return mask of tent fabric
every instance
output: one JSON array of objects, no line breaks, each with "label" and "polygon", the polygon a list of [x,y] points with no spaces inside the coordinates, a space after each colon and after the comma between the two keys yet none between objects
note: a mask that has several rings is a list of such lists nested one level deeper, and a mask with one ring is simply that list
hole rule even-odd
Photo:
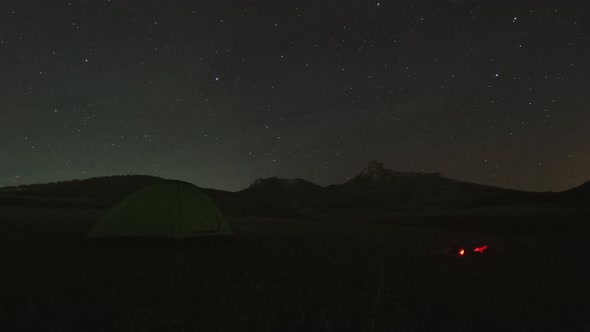
[{"label": "tent fabric", "polygon": [[165,181],[150,186],[129,196],[113,208],[100,220],[94,226],[87,234],[87,238],[118,237],[148,237],[171,238],[175,239],[206,236],[225,236],[232,235],[231,229],[221,212],[209,198],[195,186],[189,183],[178,181]]}]

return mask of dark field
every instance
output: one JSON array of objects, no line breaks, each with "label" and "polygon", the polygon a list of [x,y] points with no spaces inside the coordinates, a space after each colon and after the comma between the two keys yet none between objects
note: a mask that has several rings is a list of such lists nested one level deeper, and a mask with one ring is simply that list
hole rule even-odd
[{"label": "dark field", "polygon": [[[586,249],[590,226],[574,212],[511,216],[498,214],[481,217],[462,215],[398,216],[388,223],[248,218],[229,218],[236,235],[232,242],[186,243],[180,245],[140,244],[129,246],[90,246],[79,240],[102,211],[1,208],[0,213],[0,258],[2,269],[0,276],[0,323],[3,331],[398,331],[590,331],[590,267],[590,255]],[[485,256],[452,256],[441,252],[452,244],[487,244],[502,251]]]}]

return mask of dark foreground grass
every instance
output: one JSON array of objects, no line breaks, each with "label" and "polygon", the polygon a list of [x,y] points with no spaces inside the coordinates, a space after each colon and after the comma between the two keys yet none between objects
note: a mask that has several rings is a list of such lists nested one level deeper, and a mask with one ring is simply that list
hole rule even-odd
[{"label": "dark foreground grass", "polygon": [[[502,220],[502,226],[469,220],[430,217],[414,220],[410,218],[387,224],[244,218],[231,220],[236,236],[234,241],[203,245],[109,246],[82,245],[79,239],[101,213],[97,211],[4,209],[0,215],[0,243],[2,271],[0,275],[0,324],[3,331],[398,331],[579,331],[590,330],[589,255],[586,251],[587,226],[580,220]],[[497,255],[460,257],[446,255],[441,252],[450,245],[463,242],[486,243],[504,250]],[[536,231],[528,233],[510,225],[521,222],[537,224]]]}]

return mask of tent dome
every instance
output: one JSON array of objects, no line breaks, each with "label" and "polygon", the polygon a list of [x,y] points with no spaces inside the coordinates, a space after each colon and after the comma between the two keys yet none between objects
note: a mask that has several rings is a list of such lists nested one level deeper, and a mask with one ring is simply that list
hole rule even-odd
[{"label": "tent dome", "polygon": [[184,238],[207,236],[223,236],[232,235],[231,229],[220,210],[216,206],[205,194],[192,184],[180,181],[163,181],[147,187],[127,197],[104,215],[91,229],[86,238],[133,237],[152,237],[177,239]]}]

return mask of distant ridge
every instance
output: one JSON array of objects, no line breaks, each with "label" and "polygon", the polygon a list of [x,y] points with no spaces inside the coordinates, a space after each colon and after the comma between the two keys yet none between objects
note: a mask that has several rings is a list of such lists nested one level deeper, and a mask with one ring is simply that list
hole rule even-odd
[{"label": "distant ridge", "polygon": [[319,208],[338,209],[354,207],[360,205],[351,197],[338,193],[333,192],[321,186],[302,179],[283,179],[275,177],[263,179],[257,179],[247,188],[236,193],[240,200],[248,205],[248,210],[261,215],[291,215],[295,214],[302,209],[308,208],[321,209]]},{"label": "distant ridge", "polygon": [[322,190],[321,186],[302,179],[297,178],[293,179],[284,179],[276,177],[272,177],[268,178],[261,178],[256,180],[247,188],[238,192],[245,193],[255,190],[276,191],[276,190],[299,191],[307,191]]},{"label": "distant ridge", "polygon": [[581,185],[570,189],[563,192],[566,193],[573,193],[573,192],[582,194],[586,194],[590,195],[590,181],[587,181]]},{"label": "distant ridge", "polygon": [[382,164],[376,161],[370,161],[367,165],[357,176],[346,183],[328,186],[332,190],[347,193],[356,197],[368,206],[384,208],[412,208],[435,207],[460,207],[495,204],[519,204],[531,202],[538,198],[538,194],[534,193],[488,186],[459,181],[446,178],[439,173],[421,173],[399,172],[385,169]]},{"label": "distant ridge", "polygon": [[590,181],[588,181],[583,184],[560,193],[559,194],[563,196],[562,200],[569,201],[584,202],[590,204]]},{"label": "distant ridge", "polygon": [[43,184],[35,184],[6,187],[0,188],[0,205],[49,206],[64,206],[95,207],[99,208],[111,205],[115,202],[144,187],[158,182],[164,180],[163,178],[146,175],[116,175],[112,176],[96,177],[81,180],[77,179]]},{"label": "distant ridge", "polygon": [[[539,193],[514,190],[471,183],[446,178],[439,173],[422,173],[400,172],[387,169],[378,161],[371,161],[354,178],[344,183],[324,187],[300,178],[288,179],[273,177],[255,180],[249,187],[237,192],[232,192],[208,188],[200,188],[226,212],[241,214],[279,216],[289,216],[305,214],[309,210],[334,211],[332,210],[371,209],[394,210],[465,208],[494,205],[565,206],[587,206],[590,202],[590,181],[572,189],[556,193],[551,192]],[[37,184],[0,188],[0,205],[15,205],[37,207],[61,207],[106,208],[114,204],[124,197],[146,186],[164,180],[163,178],[145,175],[118,175],[43,184]]]},{"label": "distant ridge", "polygon": [[361,172],[358,176],[351,180],[353,182],[363,182],[375,185],[380,182],[390,180],[396,177],[415,177],[419,176],[422,177],[426,176],[431,177],[441,177],[441,173],[425,173],[405,172],[401,172],[390,170],[384,168],[382,163],[375,161],[370,161],[367,165]]}]

